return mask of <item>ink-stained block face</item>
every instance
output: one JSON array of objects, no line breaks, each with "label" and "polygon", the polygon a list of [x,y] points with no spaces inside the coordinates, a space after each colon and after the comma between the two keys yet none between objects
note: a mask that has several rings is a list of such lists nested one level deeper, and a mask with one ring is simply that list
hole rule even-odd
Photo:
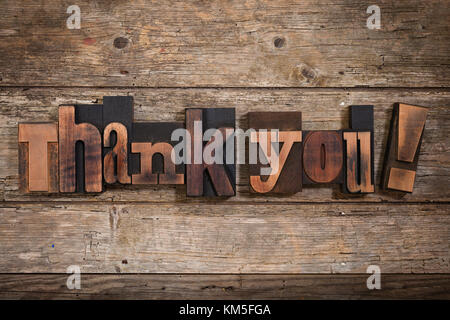
[{"label": "ink-stained block face", "polygon": [[110,184],[118,182],[122,184],[131,184],[131,172],[129,164],[131,161],[131,140],[134,116],[133,97],[129,96],[103,96],[102,126],[104,147],[103,151],[104,161],[104,176],[105,182]]},{"label": "ink-stained block face", "polygon": [[172,161],[172,151],[177,142],[171,140],[172,133],[178,129],[184,129],[184,124],[180,122],[137,122],[133,124],[131,153],[131,162],[132,184],[184,184],[185,164],[177,164]]},{"label": "ink-stained block face", "polygon": [[98,128],[102,126],[102,106],[88,105],[86,106],[61,106],[59,109],[59,164],[60,186],[60,192],[85,192],[94,193],[103,191],[102,156],[102,142],[101,133]]},{"label": "ink-stained block face", "polygon": [[[190,138],[190,149],[189,162],[186,167],[187,196],[200,196],[211,197],[220,196],[225,197],[234,196],[236,192],[236,181],[235,146],[234,136],[226,134],[235,130],[235,108],[212,108],[208,109],[186,109],[186,128]],[[223,156],[220,162],[214,161],[209,163],[205,162],[204,155],[216,145],[218,145]],[[210,132],[210,129],[214,129],[212,136],[204,141],[204,134]],[[227,147],[230,143],[233,145],[231,153]],[[215,156],[215,150],[208,155]],[[219,135],[222,143],[218,143]]]},{"label": "ink-stained block face", "polygon": [[23,193],[32,192],[46,192],[53,193],[58,192],[58,128],[57,123],[20,123],[18,130],[19,154],[19,188]]},{"label": "ink-stained block face", "polygon": [[348,193],[371,193],[375,191],[374,178],[374,114],[372,105],[364,105],[362,106],[350,106],[350,129],[344,130],[343,135],[344,145],[345,153],[344,151],[345,182],[343,185],[343,192]]},{"label": "ink-stained block face", "polygon": [[423,136],[427,114],[427,108],[402,104],[394,104],[394,106],[384,165],[382,177],[382,187],[386,190],[390,189],[405,192],[412,192],[419,158],[420,148]]},{"label": "ink-stained block face", "polygon": [[[257,150],[258,158],[256,164],[249,164],[249,169],[250,191],[254,193],[275,194],[292,194],[302,191],[302,117],[301,112],[250,112],[248,115],[248,123],[249,129],[255,129],[254,140],[250,136],[249,153],[252,149]],[[261,175],[261,169],[271,167],[271,175]],[[279,154],[278,159],[273,158],[276,154],[274,149],[275,145],[272,142],[278,143]],[[271,130],[278,130],[278,136],[273,142]],[[263,132],[255,133],[260,130],[268,130]],[[263,160],[258,156],[263,155]]]},{"label": "ink-stained block face", "polygon": [[343,165],[344,161],[343,154],[343,150],[342,131],[303,131],[303,178],[304,184],[320,184],[343,183]]}]

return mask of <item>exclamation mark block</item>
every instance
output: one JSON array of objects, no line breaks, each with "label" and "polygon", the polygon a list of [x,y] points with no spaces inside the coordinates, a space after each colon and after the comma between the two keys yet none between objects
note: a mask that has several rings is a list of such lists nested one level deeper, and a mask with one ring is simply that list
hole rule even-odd
[{"label": "exclamation mark block", "polygon": [[402,104],[396,104],[393,111],[384,166],[382,180],[382,188],[386,190],[390,189],[412,193],[416,174],[418,159],[428,110],[427,108]]}]

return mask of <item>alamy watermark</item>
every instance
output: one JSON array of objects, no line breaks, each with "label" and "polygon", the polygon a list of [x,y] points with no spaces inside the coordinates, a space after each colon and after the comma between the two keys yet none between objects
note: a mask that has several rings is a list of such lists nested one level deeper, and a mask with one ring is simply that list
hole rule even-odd
[{"label": "alamy watermark", "polygon": [[370,291],[375,289],[380,290],[381,288],[381,270],[379,266],[375,265],[369,265],[366,272],[371,274],[366,281],[367,287]]},{"label": "alamy watermark", "polygon": [[79,266],[77,265],[72,265],[67,268],[66,273],[70,274],[66,282],[66,285],[69,290],[77,289],[81,289],[81,271]]}]

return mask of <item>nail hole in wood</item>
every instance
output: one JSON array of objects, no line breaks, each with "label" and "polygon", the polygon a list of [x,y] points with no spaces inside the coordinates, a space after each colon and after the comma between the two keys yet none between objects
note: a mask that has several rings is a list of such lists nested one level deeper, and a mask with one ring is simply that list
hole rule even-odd
[{"label": "nail hole in wood", "polygon": [[121,49],[127,46],[128,43],[128,39],[127,39],[123,37],[119,37],[114,40],[114,46],[119,49]]},{"label": "nail hole in wood", "polygon": [[274,42],[274,46],[277,48],[282,48],[285,44],[285,39],[280,37],[276,37],[278,38],[275,38]]}]

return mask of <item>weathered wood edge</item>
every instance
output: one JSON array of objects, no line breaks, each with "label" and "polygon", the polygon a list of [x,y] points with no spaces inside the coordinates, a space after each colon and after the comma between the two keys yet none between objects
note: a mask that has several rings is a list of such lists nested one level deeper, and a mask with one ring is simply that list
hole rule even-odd
[{"label": "weathered wood edge", "polygon": [[448,251],[450,228],[449,204],[319,204],[305,205],[187,204],[132,204],[126,205],[70,204],[27,204],[11,205],[3,202],[0,206],[0,272],[65,272],[69,265],[79,265],[83,273],[225,273],[352,273],[365,272],[368,265],[379,265],[382,271],[388,273],[450,273],[450,257]]},{"label": "weathered wood edge", "polygon": [[255,275],[203,274],[199,275],[187,274],[122,274],[118,275],[104,274],[81,274],[81,290],[69,290],[66,285],[69,274],[0,274],[0,299],[181,299],[192,300],[199,299],[206,300],[221,299],[225,300],[232,299],[286,299],[297,300],[322,299],[450,299],[450,274],[381,274],[381,290],[367,290],[366,282],[370,274],[347,274],[343,275],[315,274],[303,275],[267,274]]},{"label": "weathered wood edge", "polygon": [[366,25],[368,4],[357,0],[321,1],[284,1],[280,4],[268,1],[226,3],[217,0],[211,3],[167,1],[147,3],[143,1],[122,1],[94,3],[86,0],[78,0],[81,11],[81,30],[70,30],[66,26],[68,4],[64,1],[52,0],[36,6],[28,1],[2,1],[0,8],[0,56],[13,58],[0,60],[0,85],[73,85],[177,87],[193,86],[338,87],[373,86],[396,87],[420,87],[425,86],[448,87],[448,66],[449,46],[448,18],[450,7],[437,0],[419,1],[411,0],[399,2],[385,1],[379,4],[382,14],[382,24],[380,30],[369,30]]}]

